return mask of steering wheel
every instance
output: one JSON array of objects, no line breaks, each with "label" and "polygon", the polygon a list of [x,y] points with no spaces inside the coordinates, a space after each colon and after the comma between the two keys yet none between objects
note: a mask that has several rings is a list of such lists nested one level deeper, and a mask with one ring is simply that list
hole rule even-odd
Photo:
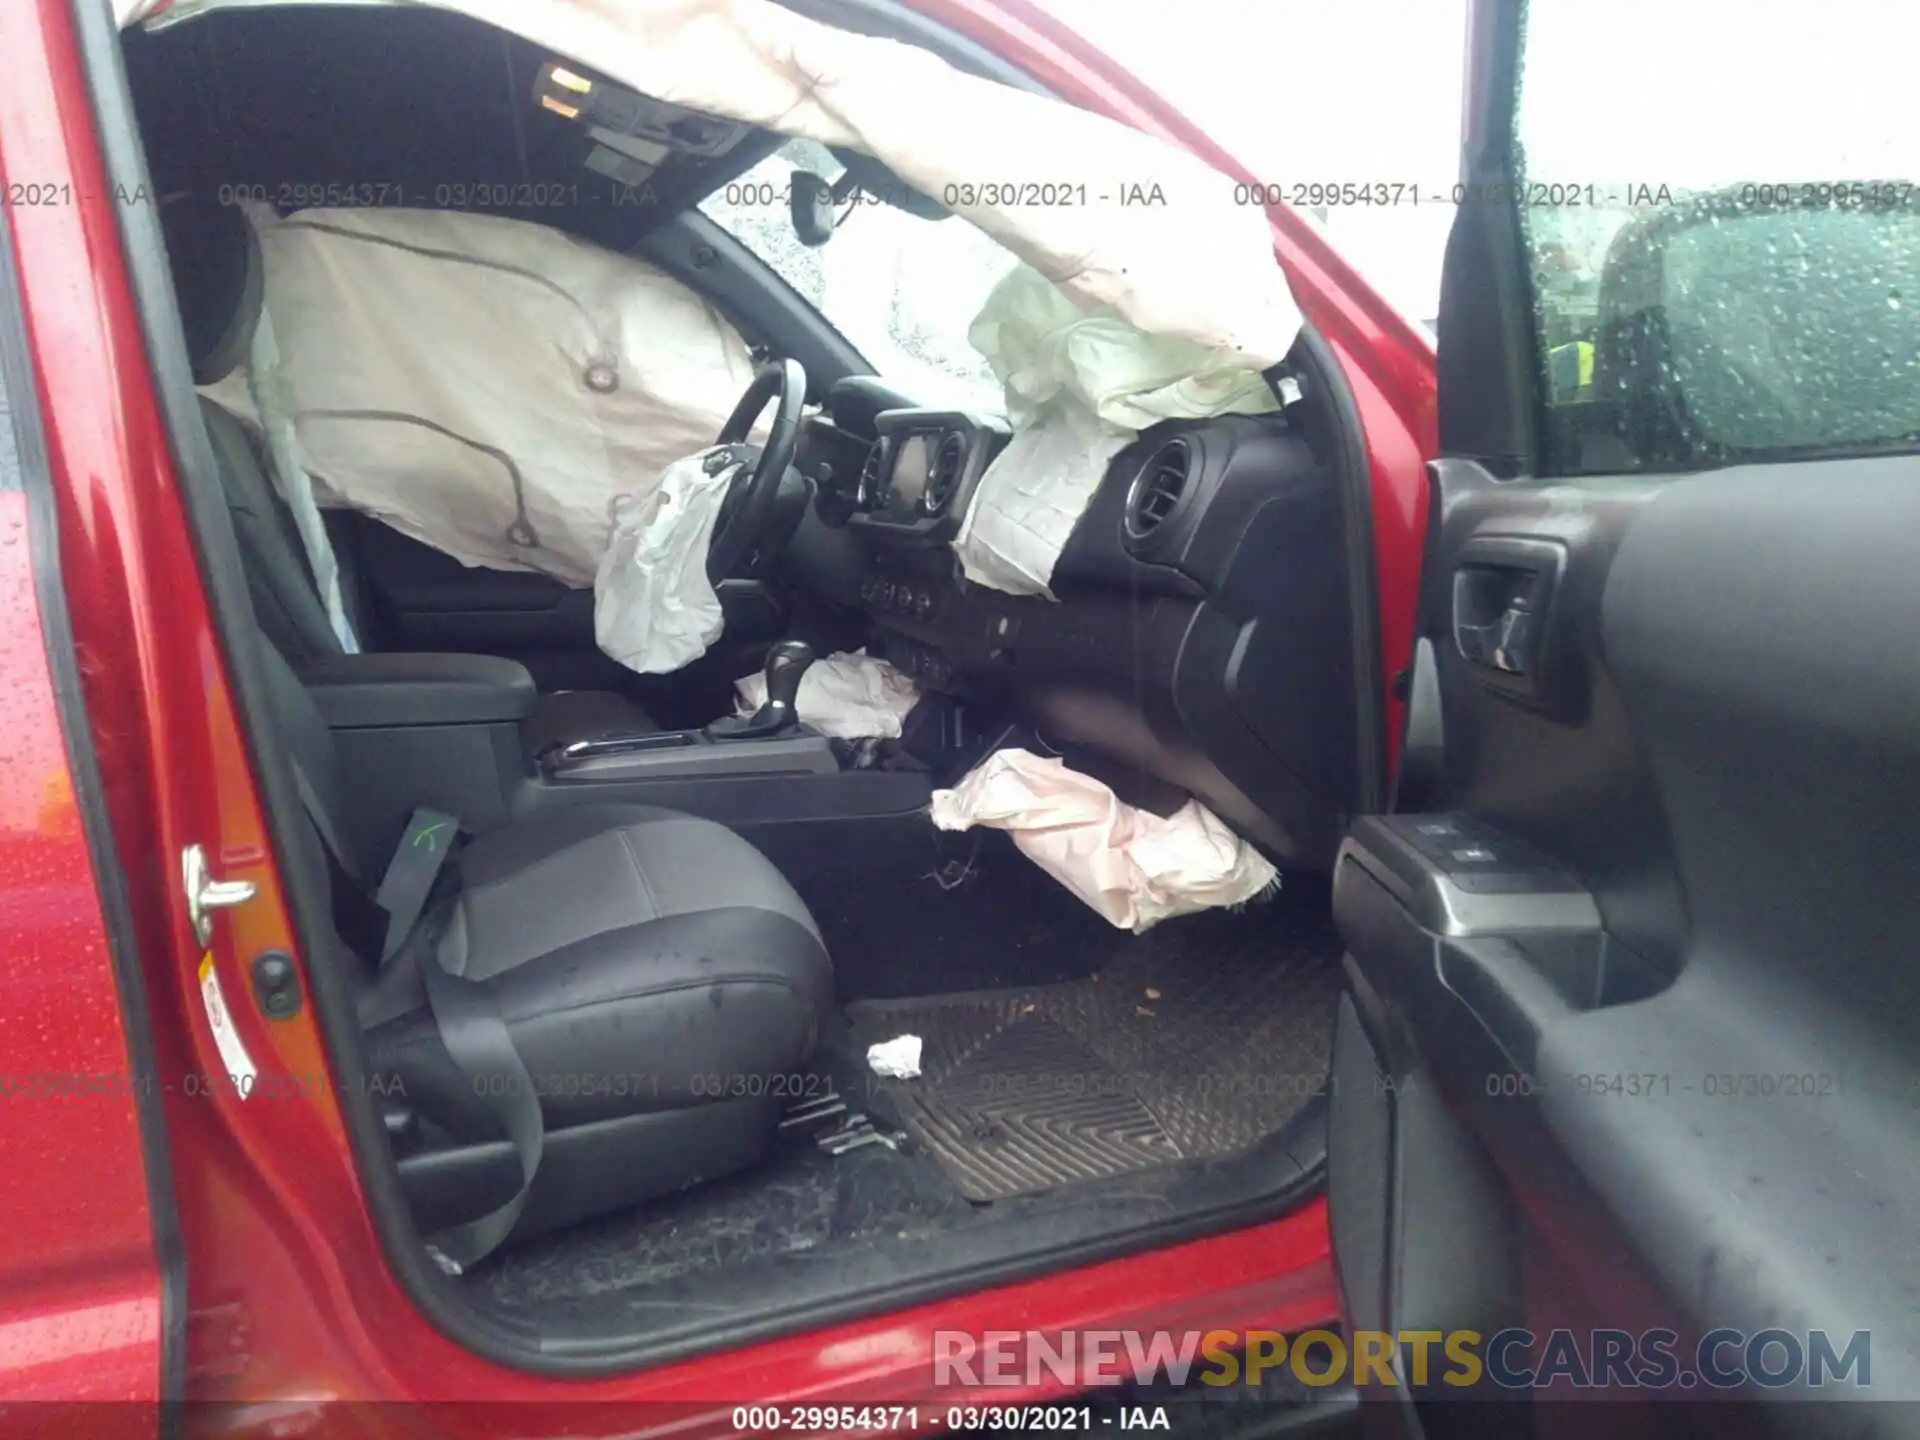
[{"label": "steering wheel", "polygon": [[[709,473],[739,461],[743,466],[730,485],[714,528],[707,559],[707,574],[714,584],[730,576],[766,531],[775,514],[779,488],[795,456],[807,383],[805,370],[797,360],[786,358],[762,365],[714,442],[724,452],[708,459]],[[747,443],[748,432],[770,399],[778,399],[769,437],[762,448]]]}]

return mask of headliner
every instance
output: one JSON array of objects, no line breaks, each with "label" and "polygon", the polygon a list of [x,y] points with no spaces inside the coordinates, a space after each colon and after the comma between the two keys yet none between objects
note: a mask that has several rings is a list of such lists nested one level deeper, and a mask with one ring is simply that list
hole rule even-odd
[{"label": "headliner", "polygon": [[626,190],[581,164],[592,143],[581,126],[539,109],[534,100],[535,78],[549,51],[465,15],[433,9],[296,6],[220,12],[154,33],[131,29],[123,36],[128,72],[155,185],[162,195],[187,189],[207,200],[226,200],[239,185],[287,210],[316,202],[326,187],[363,187],[381,203],[461,209],[536,221],[620,250],[777,148],[783,137],[759,130],[715,160],[676,154],[638,191]]}]

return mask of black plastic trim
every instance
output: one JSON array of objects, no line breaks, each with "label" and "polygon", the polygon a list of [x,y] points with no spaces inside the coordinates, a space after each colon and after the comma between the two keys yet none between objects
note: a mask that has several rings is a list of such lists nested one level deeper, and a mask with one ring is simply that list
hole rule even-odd
[{"label": "black plastic trim", "polygon": [[1334,422],[1325,440],[1337,452],[1324,457],[1338,480],[1352,628],[1352,673],[1356,688],[1354,711],[1356,769],[1356,804],[1358,813],[1378,813],[1387,809],[1390,793],[1384,702],[1386,679],[1381,651],[1377,544],[1370,471],[1357,403],[1336,356],[1323,337],[1309,325],[1303,325],[1294,350],[1294,366],[1308,382],[1307,406],[1324,400]]},{"label": "black plastic trim", "polygon": [[141,1144],[160,1303],[158,1434],[165,1440],[176,1440],[185,1430],[187,1285],[186,1251],[174,1199],[173,1170],[155,1052],[153,1022],[141,952],[87,713],[62,573],[57,506],[27,334],[16,298],[20,293],[10,228],[0,222],[0,392],[6,396],[21,484],[28,507],[28,547],[54,699],[106,934],[133,1084],[132,1097]]},{"label": "black plastic trim", "polygon": [[[672,1359],[799,1331],[1278,1218],[1319,1188],[1324,1172],[1324,1150],[1280,1188],[1249,1202],[1228,1205],[1071,1244],[962,1268],[923,1281],[800,1305],[741,1324],[719,1324],[658,1345],[602,1339],[589,1352],[547,1345],[535,1327],[483,1312],[429,1258],[406,1205],[383,1124],[371,1102],[350,1100],[340,1107],[372,1222],[395,1278],[426,1319],[449,1339],[489,1360],[531,1372],[584,1378],[619,1374]],[[230,674],[292,919],[306,955],[320,952],[307,938],[327,934],[332,921],[326,895],[300,880],[302,868],[288,862],[302,811],[281,741],[262,717],[270,713],[265,681],[247,621],[250,601],[190,373],[158,215],[152,206],[118,206],[131,287],[139,310],[174,463],[211,605],[213,624]],[[77,39],[94,104],[109,183],[133,192],[149,178],[114,22],[105,0],[74,0]],[[326,965],[308,965],[308,976],[330,1065],[335,1074],[367,1073],[358,1025],[342,979]],[[963,55],[978,47],[887,0],[847,0],[855,16],[897,18],[904,33],[937,53]],[[823,16],[838,16],[840,0],[821,5]]]},{"label": "black plastic trim", "polygon": [[[1476,459],[1502,479],[1530,472],[1537,452],[1536,351],[1530,273],[1517,205],[1489,200],[1459,205],[1446,247],[1437,327],[1438,417],[1441,454]],[[1469,13],[1469,75],[1461,178],[1469,195],[1512,195],[1515,166],[1514,120],[1525,0],[1474,0]]]},{"label": "black plastic trim", "polygon": [[501,657],[460,653],[388,652],[329,655],[308,658],[299,668],[299,676],[330,729],[340,729],[516,723],[534,714],[539,697],[531,675],[522,664]]}]

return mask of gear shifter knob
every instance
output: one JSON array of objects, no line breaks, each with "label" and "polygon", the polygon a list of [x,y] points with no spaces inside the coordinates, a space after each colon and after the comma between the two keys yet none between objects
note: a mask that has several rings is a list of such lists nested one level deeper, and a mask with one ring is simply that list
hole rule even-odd
[{"label": "gear shifter knob", "polygon": [[776,642],[769,650],[764,665],[764,675],[767,687],[767,699],[761,710],[777,709],[783,713],[785,724],[797,723],[797,697],[802,678],[815,659],[814,653],[807,643],[797,640]]},{"label": "gear shifter knob", "polygon": [[763,671],[767,689],[766,700],[750,717],[724,716],[707,726],[706,733],[713,740],[744,740],[778,735],[798,723],[797,698],[802,678],[815,659],[813,649],[803,641],[789,640],[776,643],[768,652]]}]

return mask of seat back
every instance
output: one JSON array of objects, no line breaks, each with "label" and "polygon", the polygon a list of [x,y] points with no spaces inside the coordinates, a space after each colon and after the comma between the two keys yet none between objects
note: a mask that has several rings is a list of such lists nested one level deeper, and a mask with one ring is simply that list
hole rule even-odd
[{"label": "seat back", "polygon": [[214,452],[259,625],[280,654],[300,659],[341,653],[342,647],[329,621],[306,555],[284,502],[280,499],[244,423],[212,401],[203,399],[200,405]]}]

